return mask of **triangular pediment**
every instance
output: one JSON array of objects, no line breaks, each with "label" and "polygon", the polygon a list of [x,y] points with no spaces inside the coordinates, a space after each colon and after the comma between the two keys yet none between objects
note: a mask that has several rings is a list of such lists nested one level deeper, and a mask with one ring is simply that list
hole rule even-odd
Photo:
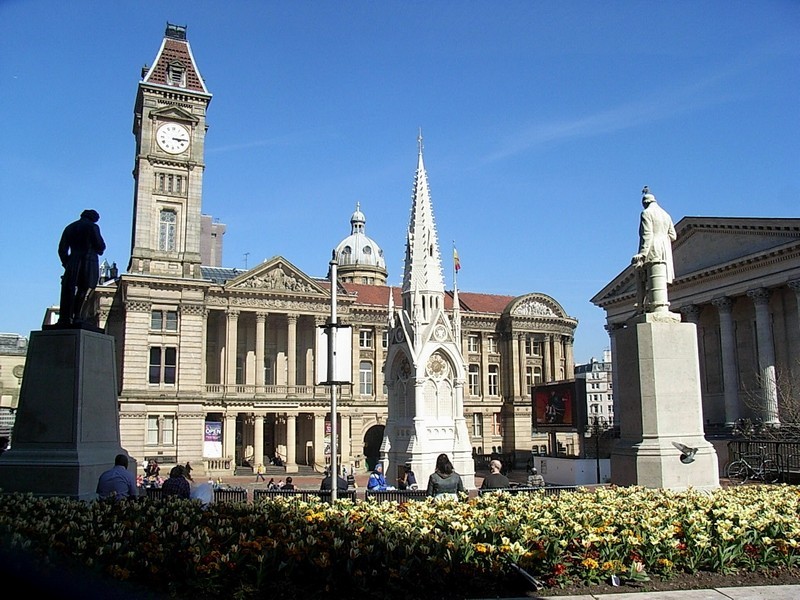
[{"label": "triangular pediment", "polygon": [[247,271],[227,283],[226,287],[230,289],[242,289],[272,292],[300,293],[329,295],[328,291],[324,289],[315,281],[285,259],[279,256],[274,257]]},{"label": "triangular pediment", "polygon": [[729,218],[685,217],[676,226],[677,239],[673,245],[673,255],[676,278],[689,274],[737,261],[754,259],[786,245],[800,242],[800,219],[756,218]]},{"label": "triangular pediment", "polygon": [[199,119],[190,112],[174,106],[167,106],[167,107],[156,109],[150,112],[151,117],[157,118],[160,120],[182,121],[194,124],[198,123]]}]

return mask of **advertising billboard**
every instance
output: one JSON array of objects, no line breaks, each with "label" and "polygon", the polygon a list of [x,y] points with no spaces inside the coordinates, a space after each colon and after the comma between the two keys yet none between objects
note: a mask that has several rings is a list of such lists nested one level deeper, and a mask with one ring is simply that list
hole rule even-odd
[{"label": "advertising billboard", "polygon": [[558,427],[569,428],[575,427],[577,423],[577,400],[578,392],[575,380],[574,381],[540,385],[533,388],[532,395],[534,428]]}]

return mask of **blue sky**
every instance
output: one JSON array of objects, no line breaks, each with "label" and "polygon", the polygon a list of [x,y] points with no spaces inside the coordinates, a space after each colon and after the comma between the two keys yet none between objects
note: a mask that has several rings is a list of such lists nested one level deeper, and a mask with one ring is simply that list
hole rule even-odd
[{"label": "blue sky", "polygon": [[[797,217],[800,192],[800,1],[428,2],[95,1],[1,0],[0,5],[0,200],[6,215],[0,245],[0,273],[7,282],[0,293],[0,331],[26,334],[40,328],[45,308],[58,302],[60,266],[55,249],[63,227],[88,207],[99,211],[109,259],[125,269],[130,253],[134,158],[133,107],[142,66],[154,60],[168,22],[185,25],[195,58],[213,98],[209,109],[203,211],[227,224],[223,263],[241,269],[280,254],[311,276],[325,276],[332,248],[349,233],[349,219],[358,201],[367,218],[366,231],[385,251],[391,284],[399,286],[420,127],[442,254],[447,258],[455,241],[462,265],[458,280],[460,290],[515,295],[533,292],[549,293],[577,320],[575,359],[584,363],[608,346],[603,312],[588,300],[627,265],[636,251],[641,188],[647,184],[676,222],[685,216]],[[446,260],[446,286],[452,288],[452,265]]]}]

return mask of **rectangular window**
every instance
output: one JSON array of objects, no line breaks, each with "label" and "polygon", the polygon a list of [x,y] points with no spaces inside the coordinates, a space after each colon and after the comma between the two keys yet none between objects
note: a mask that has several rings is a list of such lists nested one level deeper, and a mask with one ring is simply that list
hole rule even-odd
[{"label": "rectangular window", "polygon": [[361,361],[359,369],[359,394],[370,396],[373,394],[373,371],[371,362],[367,361]]},{"label": "rectangular window", "polygon": [[492,436],[499,436],[503,435],[502,422],[502,417],[501,413],[497,412],[492,414]]},{"label": "rectangular window", "polygon": [[472,418],[472,433],[473,437],[482,437],[483,433],[483,415],[479,413],[473,413]]},{"label": "rectangular window", "polygon": [[159,220],[159,236],[158,247],[160,251],[175,251],[176,243],[176,234],[177,216],[175,211],[171,210],[161,210]]},{"label": "rectangular window", "polygon": [[174,332],[178,330],[178,312],[175,310],[153,310],[151,313],[151,330],[158,331],[170,331]]},{"label": "rectangular window", "polygon": [[373,331],[371,330],[363,329],[359,331],[359,348],[373,348]]},{"label": "rectangular window", "polygon": [[383,331],[382,333],[382,337],[381,344],[383,349],[389,348],[388,347],[389,337],[389,335],[388,331]]},{"label": "rectangular window", "polygon": [[470,334],[468,337],[468,352],[475,353],[479,353],[479,339],[477,334]]},{"label": "rectangular window", "polygon": [[146,445],[166,445],[170,446],[175,445],[175,425],[176,419],[174,415],[147,415]]},{"label": "rectangular window", "polygon": [[498,365],[490,365],[488,375],[488,394],[491,396],[499,396],[499,380]]},{"label": "rectangular window", "polygon": [[497,339],[495,336],[489,336],[487,339],[488,352],[491,353],[497,353],[498,351],[497,346],[498,348]]},{"label": "rectangular window", "polygon": [[468,382],[469,394],[472,396],[480,396],[480,377],[479,366],[475,364],[470,364],[468,372]]},{"label": "rectangular window", "polygon": [[175,384],[176,379],[177,359],[177,347],[165,347],[155,346],[150,348],[149,355],[149,383],[154,384]]}]

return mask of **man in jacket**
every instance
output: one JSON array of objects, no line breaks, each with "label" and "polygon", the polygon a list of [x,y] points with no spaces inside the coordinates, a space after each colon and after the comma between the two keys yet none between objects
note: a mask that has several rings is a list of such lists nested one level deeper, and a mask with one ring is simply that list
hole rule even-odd
[{"label": "man in jacket", "polygon": [[78,324],[91,315],[87,315],[85,305],[89,292],[95,289],[99,280],[99,256],[103,254],[106,246],[97,223],[100,217],[96,210],[88,209],[81,212],[80,219],[69,224],[63,231],[58,248],[58,253],[64,272],[62,278],[59,317],[58,324],[64,326]]}]

